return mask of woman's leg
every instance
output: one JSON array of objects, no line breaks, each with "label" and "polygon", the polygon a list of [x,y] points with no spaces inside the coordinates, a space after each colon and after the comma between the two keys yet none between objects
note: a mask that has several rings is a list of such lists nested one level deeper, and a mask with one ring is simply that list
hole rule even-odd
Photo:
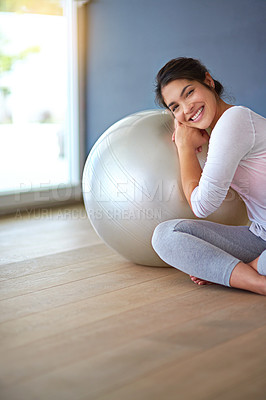
[{"label": "woman's leg", "polygon": [[[260,279],[260,275],[245,263],[252,261],[266,249],[266,242],[256,236],[249,231],[248,227],[236,227],[217,224],[208,221],[190,220],[172,220],[160,224],[155,230],[152,240],[153,247],[160,257],[169,264],[177,268],[190,275],[196,276],[200,279],[229,286],[240,287],[249,290],[255,291],[253,288],[259,286],[259,282],[264,287],[264,279]],[[238,271],[246,276],[248,281],[252,278],[252,284],[248,282],[240,282],[238,286]],[[259,292],[264,288],[258,288]],[[234,269],[237,271],[232,275]],[[233,280],[230,282],[231,274]]]},{"label": "woman's leg", "polygon": [[[201,238],[211,243],[235,256],[243,261],[254,269],[260,274],[266,276],[266,241],[254,235],[247,226],[228,226],[207,221],[189,220],[181,220],[177,225],[179,225],[181,230],[185,228],[186,232]],[[194,282],[200,283],[205,282],[195,277],[191,277]]]},{"label": "woman's leg", "polygon": [[241,262],[236,265],[232,272],[229,283],[233,287],[251,291],[260,294],[266,295],[266,276],[260,274],[254,269],[247,264]]},{"label": "woman's leg", "polygon": [[[261,254],[260,256],[249,262],[247,262],[247,264],[260,274],[266,276],[266,250],[264,250]],[[191,280],[199,285],[202,285],[211,284],[210,282],[202,280],[197,277],[190,275]]]},{"label": "woman's leg", "polygon": [[[261,294],[266,295],[266,276],[262,276],[257,272],[255,268],[253,268],[248,264],[240,262],[236,266],[233,270],[230,277],[229,283],[231,287],[238,288],[251,291],[257,293]],[[191,276],[192,281],[200,285],[212,284],[210,282]]]}]

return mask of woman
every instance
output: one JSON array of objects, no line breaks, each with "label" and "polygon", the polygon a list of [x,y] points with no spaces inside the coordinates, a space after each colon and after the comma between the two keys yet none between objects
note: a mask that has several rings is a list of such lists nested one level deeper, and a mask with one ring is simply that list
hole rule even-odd
[{"label": "woman", "polygon": [[[178,58],[168,62],[157,75],[156,97],[159,104],[170,110],[175,119],[175,131],[173,135],[179,158],[182,184],[186,198],[194,214],[200,218],[205,218],[217,209],[224,199],[230,186],[237,191],[245,202],[251,226],[230,226],[199,220],[171,220],[159,224],[153,233],[152,244],[155,250],[164,261],[190,275],[192,281],[200,285],[206,284],[211,282],[242,289],[266,295],[266,119],[245,107],[229,105],[221,99],[223,88],[221,84],[212,78],[206,67],[197,60],[190,58]],[[207,160],[202,171],[196,154],[208,140],[209,144]],[[210,140],[205,128],[212,128]]]}]

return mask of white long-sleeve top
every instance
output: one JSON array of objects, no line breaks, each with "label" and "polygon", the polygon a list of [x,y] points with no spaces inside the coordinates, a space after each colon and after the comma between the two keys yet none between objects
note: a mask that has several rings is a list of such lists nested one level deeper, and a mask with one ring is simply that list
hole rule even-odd
[{"label": "white long-sleeve top", "polygon": [[225,198],[230,186],[239,193],[246,205],[248,216],[251,222],[250,230],[255,234],[266,241],[266,119],[247,108],[242,106],[233,106],[225,111],[216,124],[211,134],[209,145],[207,158],[199,184],[193,191],[191,195],[191,201],[192,209],[195,215],[201,218],[206,217],[215,211],[221,204]]}]

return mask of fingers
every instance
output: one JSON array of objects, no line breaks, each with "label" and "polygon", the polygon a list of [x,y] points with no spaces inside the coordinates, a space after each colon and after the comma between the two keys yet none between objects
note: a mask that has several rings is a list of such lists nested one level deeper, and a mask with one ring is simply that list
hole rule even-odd
[{"label": "fingers", "polygon": [[196,149],[196,153],[202,152],[202,146],[200,146]]},{"label": "fingers", "polygon": [[175,118],[174,121],[175,129],[182,124]]},{"label": "fingers", "polygon": [[172,136],[172,141],[175,142],[175,134],[178,127],[182,126],[182,123],[180,122],[175,118],[174,119],[174,129],[175,129]]},{"label": "fingers", "polygon": [[174,119],[175,130],[172,134],[172,141],[176,143],[176,136],[178,133],[178,139],[180,134],[181,136],[181,140],[183,140],[182,138],[186,136],[188,139],[188,143],[192,143],[191,144],[194,148],[196,153],[202,152],[202,145],[206,144],[209,140],[209,136],[205,129],[201,129],[188,127],[184,126],[182,128],[182,124],[176,119]]},{"label": "fingers", "polygon": [[172,141],[175,142],[175,137],[176,129],[178,126],[178,120],[177,122],[176,118],[174,118],[174,131],[172,135]]},{"label": "fingers", "polygon": [[175,132],[173,132],[172,137],[172,141],[175,142]]},{"label": "fingers", "polygon": [[209,141],[210,138],[206,130],[201,130],[202,136],[203,136],[205,140]]}]

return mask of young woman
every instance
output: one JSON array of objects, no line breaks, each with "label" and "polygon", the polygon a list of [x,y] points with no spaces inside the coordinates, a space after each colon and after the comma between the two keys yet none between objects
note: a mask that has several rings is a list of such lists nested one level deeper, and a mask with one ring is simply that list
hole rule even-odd
[{"label": "young woman", "polygon": [[[175,120],[175,130],[173,137],[178,152],[183,190],[191,209],[197,217],[204,218],[214,212],[222,203],[230,186],[239,193],[246,205],[251,226],[230,226],[199,220],[172,220],[161,223],[155,229],[152,240],[152,244],[155,250],[164,261],[188,274],[195,283],[202,285],[210,282],[247,290],[266,295],[266,119],[246,107],[227,104],[220,98],[224,88],[218,81],[214,80],[204,65],[192,58],[178,58],[168,62],[157,74],[156,98],[159,104],[170,110]],[[196,153],[201,150],[201,146],[209,141],[209,146],[207,159],[202,172]],[[205,129],[212,128],[210,139]]]}]

